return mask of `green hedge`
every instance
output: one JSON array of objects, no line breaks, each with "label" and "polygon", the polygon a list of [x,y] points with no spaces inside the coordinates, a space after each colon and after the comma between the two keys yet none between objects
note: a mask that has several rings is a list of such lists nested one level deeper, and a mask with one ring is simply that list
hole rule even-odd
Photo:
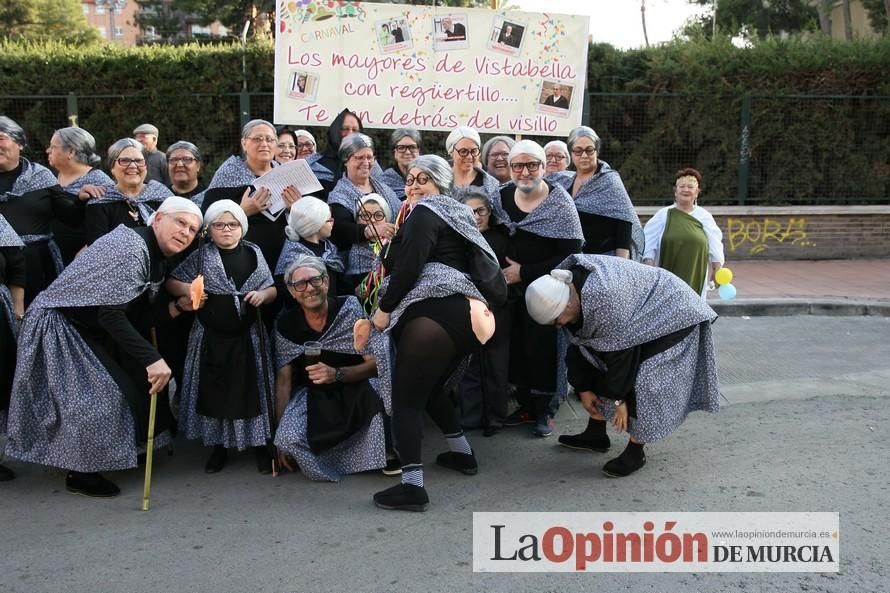
[{"label": "green hedge", "polygon": [[[676,43],[642,50],[621,51],[605,44],[590,45],[588,56],[589,123],[604,138],[603,157],[621,171],[635,204],[662,203],[669,199],[673,170],[694,165],[704,172],[710,203],[735,203],[742,196],[750,204],[831,203],[889,203],[890,195],[890,39],[846,43],[817,39],[765,42],[744,50],[724,41]],[[245,56],[251,116],[272,118],[273,48],[269,44],[219,45],[72,48],[60,44],[24,45],[0,43],[0,111],[21,122],[32,138],[32,153],[39,156],[54,129],[67,125],[67,94],[77,95],[78,124],[94,133],[101,148],[148,120],[160,126],[162,146],[181,138],[193,141],[206,153],[210,171],[237,148],[241,114],[238,94],[243,85],[242,60]],[[750,97],[747,173],[740,166],[742,111],[745,95]],[[442,152],[444,133],[427,133],[424,142],[430,152]],[[325,130],[310,128],[323,147]],[[386,131],[371,134],[384,142]]]}]

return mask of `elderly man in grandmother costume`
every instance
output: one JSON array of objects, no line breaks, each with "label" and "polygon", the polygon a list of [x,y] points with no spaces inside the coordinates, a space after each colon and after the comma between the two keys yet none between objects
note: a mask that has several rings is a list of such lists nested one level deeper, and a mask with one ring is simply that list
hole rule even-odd
[{"label": "elderly man in grandmother costume", "polygon": [[[355,350],[353,332],[356,322],[364,318],[362,306],[354,296],[328,296],[329,280],[325,263],[317,257],[300,253],[286,268],[284,277],[288,290],[298,305],[280,316],[276,323],[275,338],[276,372],[276,410],[280,421],[275,442],[281,454],[281,465],[293,470],[288,457],[295,459],[304,475],[313,480],[338,481],[343,475],[382,468],[387,464],[383,415],[390,406],[389,385],[371,378],[377,376],[377,360],[370,354],[360,354]],[[318,342],[321,346],[320,358],[314,360],[306,351],[306,342]]]},{"label": "elderly man in grandmother costume", "polygon": [[[20,460],[67,469],[66,489],[87,496],[107,497],[118,495],[119,487],[96,472],[136,467],[138,448],[147,441],[147,421],[151,394],[159,393],[171,378],[171,370],[146,337],[152,326],[178,316],[180,309],[192,308],[188,296],[172,302],[158,294],[175,258],[192,243],[203,220],[199,209],[190,200],[173,196],[164,201],[146,227],[133,229],[121,225],[89,246],[32,304],[25,315],[19,340],[18,363],[8,417],[8,455]],[[166,400],[158,404],[155,447],[169,443],[170,412]]]},{"label": "elderly man in grandmother costume", "polygon": [[548,275],[535,280],[529,287],[525,297],[529,313],[538,323],[559,325],[569,332],[571,346],[566,356],[569,378],[598,429],[597,437],[606,449],[610,446],[605,424],[608,417],[617,430],[629,432],[630,440],[624,452],[604,465],[603,472],[609,477],[624,477],[643,467],[646,462],[644,444],[664,438],[676,430],[691,411],[717,412],[719,408],[719,389],[711,326],[717,315],[692,289],[672,273],[620,258],[595,255],[572,255]]}]

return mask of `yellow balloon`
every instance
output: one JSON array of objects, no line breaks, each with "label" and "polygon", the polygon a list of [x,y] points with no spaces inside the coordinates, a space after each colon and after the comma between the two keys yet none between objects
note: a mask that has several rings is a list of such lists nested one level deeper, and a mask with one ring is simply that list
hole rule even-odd
[{"label": "yellow balloon", "polygon": [[718,284],[723,285],[729,284],[733,278],[733,273],[729,268],[723,267],[716,272],[715,276],[715,280]]}]

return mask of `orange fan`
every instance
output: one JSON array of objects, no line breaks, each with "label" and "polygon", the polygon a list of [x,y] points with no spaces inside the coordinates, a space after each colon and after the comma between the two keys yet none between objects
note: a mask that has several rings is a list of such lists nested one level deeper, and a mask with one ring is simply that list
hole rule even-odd
[{"label": "orange fan", "polygon": [[370,337],[371,328],[371,324],[370,320],[364,318],[356,321],[353,328],[354,342],[354,349],[359,352],[364,350]]},{"label": "orange fan", "polygon": [[204,278],[203,274],[198,274],[190,285],[190,295],[193,309],[197,310],[199,309],[204,292]]}]

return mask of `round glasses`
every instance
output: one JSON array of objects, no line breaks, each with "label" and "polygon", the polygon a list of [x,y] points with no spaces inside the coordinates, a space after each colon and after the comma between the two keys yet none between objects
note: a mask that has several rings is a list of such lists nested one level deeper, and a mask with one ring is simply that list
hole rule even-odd
[{"label": "round glasses", "polygon": [[415,176],[410,175],[406,177],[405,182],[406,187],[411,186],[416,182],[420,185],[424,185],[430,182],[430,176],[424,173],[420,173]]},{"label": "round glasses", "polygon": [[379,211],[371,212],[363,211],[358,214],[358,219],[364,222],[368,222],[372,221],[377,222],[383,222],[386,218],[385,212]]},{"label": "round glasses", "polygon": [[291,282],[286,282],[287,286],[298,292],[302,292],[306,290],[309,285],[316,288],[320,287],[324,282],[327,277],[327,274],[322,274],[310,278]]},{"label": "round glasses", "polygon": [[459,156],[465,158],[469,156],[477,157],[480,153],[480,148],[474,148],[470,149],[466,148],[461,148],[454,151],[457,152]]},{"label": "round glasses", "polygon": [[516,163],[511,163],[510,166],[511,171],[515,173],[522,173],[523,169],[527,168],[529,173],[535,173],[538,171],[542,164],[540,161],[534,161],[530,162]]},{"label": "round glasses", "polygon": [[116,163],[123,168],[127,168],[134,164],[138,168],[143,168],[146,166],[146,162],[144,158],[136,158],[122,157],[116,159]]}]

